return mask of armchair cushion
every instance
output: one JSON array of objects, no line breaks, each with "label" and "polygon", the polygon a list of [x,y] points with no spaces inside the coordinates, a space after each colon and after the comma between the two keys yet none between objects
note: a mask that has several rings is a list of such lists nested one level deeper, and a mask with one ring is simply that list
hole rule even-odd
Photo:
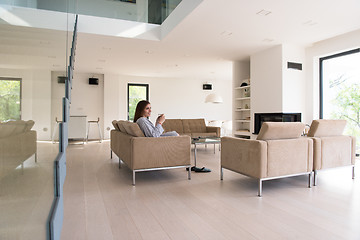
[{"label": "armchair cushion", "polygon": [[336,120],[321,119],[317,120],[313,120],[308,134],[309,137],[319,137],[334,136],[338,136],[343,134],[344,129],[346,125],[346,120]]},{"label": "armchair cushion", "polygon": [[296,138],[300,137],[305,127],[305,124],[298,122],[264,122],[261,127],[260,131],[258,135],[257,140],[266,140],[283,139],[287,139]]}]

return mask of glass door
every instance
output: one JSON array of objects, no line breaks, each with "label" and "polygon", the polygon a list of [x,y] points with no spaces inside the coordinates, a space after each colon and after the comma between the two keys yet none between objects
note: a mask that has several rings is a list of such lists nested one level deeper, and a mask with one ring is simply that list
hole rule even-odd
[{"label": "glass door", "polygon": [[347,125],[344,134],[355,136],[357,137],[357,153],[360,153],[360,67],[360,49],[355,49],[353,50],[326,57],[320,59],[320,118],[327,119],[343,119],[347,120]]}]

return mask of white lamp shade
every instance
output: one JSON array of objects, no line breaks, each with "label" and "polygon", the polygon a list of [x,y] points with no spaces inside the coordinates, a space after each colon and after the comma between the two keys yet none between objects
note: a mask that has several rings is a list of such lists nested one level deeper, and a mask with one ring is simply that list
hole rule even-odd
[{"label": "white lamp shade", "polygon": [[205,103],[209,103],[207,102],[214,103],[223,103],[223,101],[222,97],[214,93],[212,94],[208,94],[210,95],[206,96],[205,101]]}]

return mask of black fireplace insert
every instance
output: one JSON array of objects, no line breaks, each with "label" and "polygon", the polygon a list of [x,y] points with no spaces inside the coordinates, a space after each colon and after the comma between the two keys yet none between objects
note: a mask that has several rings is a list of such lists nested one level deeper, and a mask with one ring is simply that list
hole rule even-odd
[{"label": "black fireplace insert", "polygon": [[260,130],[261,126],[263,122],[301,122],[301,113],[255,113],[254,128],[254,134],[258,134]]}]

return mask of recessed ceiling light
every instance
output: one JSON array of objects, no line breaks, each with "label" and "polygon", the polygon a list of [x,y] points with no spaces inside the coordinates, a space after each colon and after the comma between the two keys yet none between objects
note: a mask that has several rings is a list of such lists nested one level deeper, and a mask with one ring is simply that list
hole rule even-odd
[{"label": "recessed ceiling light", "polygon": [[266,38],[261,41],[269,43],[274,41],[274,39]]},{"label": "recessed ceiling light", "polygon": [[313,26],[317,24],[318,23],[311,20],[307,20],[309,21],[303,22],[304,27],[305,26]]},{"label": "recessed ceiling light", "polygon": [[272,13],[271,11],[265,10],[263,9],[255,14],[262,16],[266,16]]},{"label": "recessed ceiling light", "polygon": [[220,33],[220,35],[225,36],[231,36],[233,33],[229,31],[224,31]]}]

